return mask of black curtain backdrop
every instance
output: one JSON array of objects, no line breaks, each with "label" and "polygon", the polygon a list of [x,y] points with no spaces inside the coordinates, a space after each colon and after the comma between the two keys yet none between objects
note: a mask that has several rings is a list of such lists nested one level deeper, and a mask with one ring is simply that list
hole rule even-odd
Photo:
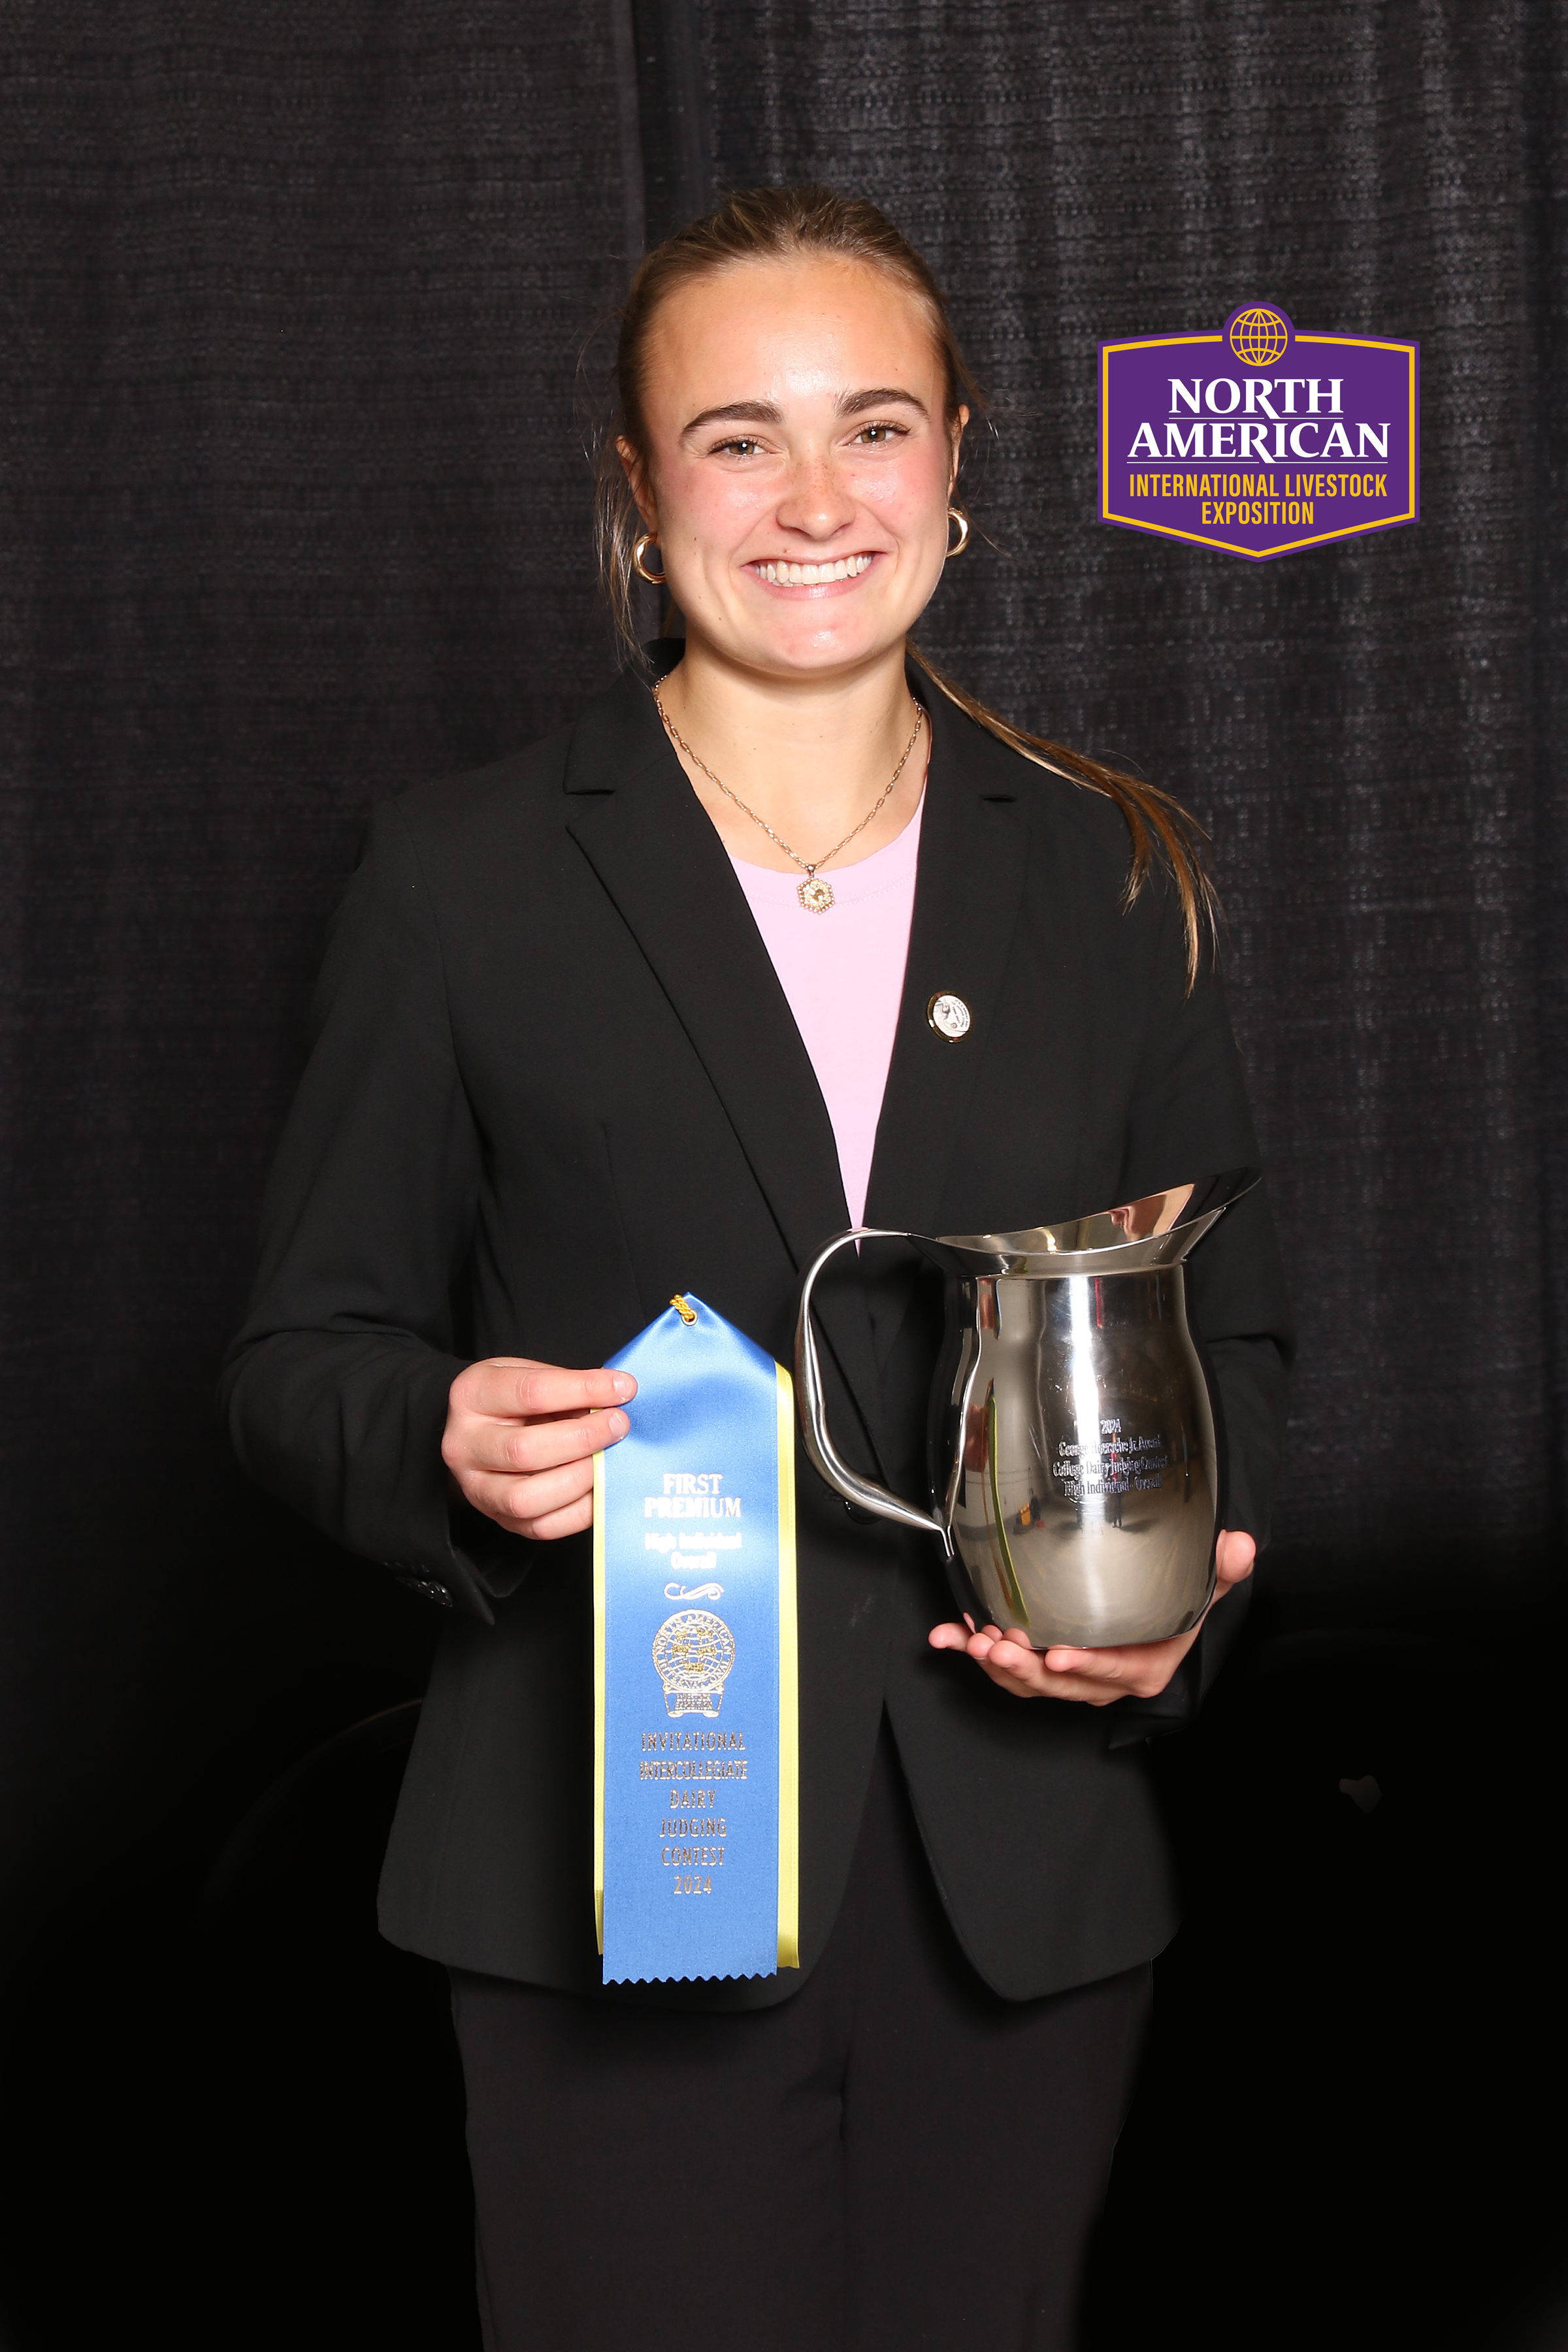
[{"label": "black curtain backdrop", "polygon": [[622,298],[642,224],[629,21],[611,8],[277,0],[237,10],[156,0],[140,6],[7,7],[3,106],[2,674],[5,1311],[0,1423],[7,1480],[5,1937],[29,1948],[138,1843],[157,1857],[211,1840],[245,1747],[263,1784],[299,1741],[422,1685],[428,1614],[376,1570],[324,1556],[230,1472],[211,1407],[216,1365],[247,1287],[261,1181],[300,1062],[303,1013],[324,933],[370,806],[415,778],[483,761],[561,724],[616,666],[592,613],[589,482],[573,406],[578,350],[596,317]]},{"label": "black curtain backdrop", "polygon": [[[1227,966],[1302,1329],[1286,1485],[1254,1614],[1256,1673],[1163,1767],[1198,1907],[1167,1976],[1169,2014],[1203,2019],[1237,1929],[1222,1887],[1247,1878],[1289,2018],[1260,1996],[1227,2032],[1275,2102],[1215,2091],[1214,2150],[1288,2134],[1314,2065],[1377,2072],[1412,1984],[1446,1955],[1399,2065],[1342,2095],[1350,2135],[1408,2116],[1375,2163],[1432,2185],[1426,2232],[1357,2256],[1406,2284],[1378,2323],[1398,2341],[1414,2272],[1447,2263],[1452,2128],[1430,2086],[1442,2007],[1486,1981],[1524,2036],[1476,2057],[1544,2089],[1562,2071],[1522,1895],[1559,1823],[1542,1698],[1568,1463],[1563,604],[1565,16],[1548,1],[1044,0],[595,0],[553,11],[504,0],[255,0],[253,6],[0,0],[0,1316],[5,1528],[0,1944],[15,1986],[8,2133],[28,2179],[0,2263],[0,2316],[26,2346],[87,2345],[188,2273],[166,2341],[277,2342],[471,2343],[458,2118],[435,1979],[374,1948],[374,1861],[434,1632],[426,1606],[261,1503],[229,1467],[210,1402],[218,1354],[241,1309],[266,1165],[300,1065],[304,1002],[367,809],[407,782],[501,753],[565,719],[615,667],[593,599],[577,355],[643,247],[727,185],[817,175],[881,201],[934,262],[991,405],[965,464],[977,540],[922,625],[928,648],[1009,715],[1168,785],[1210,824],[1230,923]],[[1421,340],[1423,522],[1258,565],[1096,524],[1095,344],[1103,336],[1213,328],[1245,298],[1279,302],[1300,326]],[[1208,2318],[1215,2346],[1322,2340],[1306,2290]],[[50,2230],[71,2198],[122,2233],[97,2308]],[[1334,1784],[1389,1756],[1427,1807],[1363,1813]],[[1488,2343],[1480,2286],[1422,2305],[1425,2342]],[[1117,2179],[1154,2185],[1192,2147],[1134,2124]],[[1101,2285],[1100,2343],[1143,2340],[1161,2310]],[[1513,2173],[1487,2225],[1521,2245],[1551,2238]],[[183,2221],[124,2201],[151,2146]],[[1191,2084],[1157,2050],[1150,2098],[1191,2119]],[[1342,2332],[1351,2253],[1316,2240]],[[1113,2204],[1110,2252],[1155,2242]],[[262,2241],[307,2249],[269,2285]]]}]

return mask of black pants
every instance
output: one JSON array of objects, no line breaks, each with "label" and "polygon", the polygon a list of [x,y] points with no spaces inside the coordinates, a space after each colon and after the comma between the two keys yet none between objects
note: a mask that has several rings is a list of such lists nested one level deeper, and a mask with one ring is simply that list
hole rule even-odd
[{"label": "black pants", "polygon": [[825,1955],[797,1995],[765,2011],[726,2015],[626,2007],[454,1971],[454,2013],[468,2087],[468,2141],[476,2189],[480,2302],[487,2352],[763,2352],[1066,2351],[1086,2241],[1101,2203],[1151,2004],[1149,1968],[1036,2001],[1010,2004],[989,1992],[964,1959],[942,1911],[885,1724],[848,1892]]}]

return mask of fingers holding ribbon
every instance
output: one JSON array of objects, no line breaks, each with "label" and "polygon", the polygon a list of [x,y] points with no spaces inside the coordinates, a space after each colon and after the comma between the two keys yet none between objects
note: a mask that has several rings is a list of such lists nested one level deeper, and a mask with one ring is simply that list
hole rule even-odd
[{"label": "fingers holding ribbon", "polygon": [[593,1458],[626,1435],[630,1423],[621,1406],[636,1393],[637,1382],[628,1373],[570,1369],[511,1358],[485,1360],[467,1367],[451,1386],[442,1453],[452,1486],[461,1498],[510,1532],[548,1541],[585,1529],[592,1522]]}]

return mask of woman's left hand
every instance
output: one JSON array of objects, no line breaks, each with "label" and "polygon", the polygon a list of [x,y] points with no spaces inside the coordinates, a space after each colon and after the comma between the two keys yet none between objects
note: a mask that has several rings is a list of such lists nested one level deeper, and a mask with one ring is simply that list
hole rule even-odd
[{"label": "woman's left hand", "polygon": [[[1066,1699],[1102,1707],[1130,1695],[1151,1699],[1163,1691],[1198,1635],[1202,1622],[1185,1633],[1162,1642],[1104,1649],[1081,1649],[1058,1644],[1042,1653],[1031,1649],[1022,1633],[1002,1631],[994,1624],[975,1633],[966,1622],[938,1624],[928,1636],[932,1648],[965,1651],[998,1686],[1019,1697]],[[1216,1587],[1210,1608],[1251,1574],[1256,1554],[1256,1541],[1247,1534],[1220,1531],[1216,1547]]]}]

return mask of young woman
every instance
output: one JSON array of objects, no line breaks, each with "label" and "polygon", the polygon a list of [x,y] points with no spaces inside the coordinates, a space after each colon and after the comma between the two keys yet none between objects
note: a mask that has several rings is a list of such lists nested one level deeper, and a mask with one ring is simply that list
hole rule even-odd
[{"label": "young woman", "polygon": [[[930,1539],[858,1519],[799,1462],[801,1968],[766,1979],[603,1987],[591,1897],[590,1461],[626,1433],[634,1383],[595,1369],[687,1288],[787,1362],[800,1274],[826,1236],[859,1220],[937,1233],[1016,1228],[1103,1207],[1257,1156],[1190,827],[1161,794],[1007,727],[921,661],[909,635],[969,531],[952,496],[974,393],[930,270],[872,206],[809,188],[739,194],[646,259],[622,320],[618,418],[600,475],[601,551],[629,664],[572,729],[483,772],[406,793],[377,811],[329,948],[310,1058],[269,1190],[258,1287],[225,1377],[240,1458],[319,1526],[450,1608],[382,1881],[384,1932],[448,1965],[467,2082],[485,2340],[492,2348],[1054,2346],[1068,2342],[1080,2258],[1127,2104],[1156,1954],[1176,1917],[1142,1743],[1195,1707],[1238,1605],[1184,1638],[1122,1652],[1034,1651],[953,1619]],[[1266,1206],[1255,1192],[1193,1259],[1191,1302],[1220,1383],[1229,1439],[1231,1526],[1219,1543],[1219,1599],[1249,1573],[1274,1481],[1288,1326]],[[857,1465],[917,1492],[941,1300],[910,1252],[880,1246],[838,1271],[826,1298],[831,1420]],[[665,582],[686,632],[640,653],[629,637],[633,572]],[[940,995],[962,999],[968,1028],[927,1019]]]}]

